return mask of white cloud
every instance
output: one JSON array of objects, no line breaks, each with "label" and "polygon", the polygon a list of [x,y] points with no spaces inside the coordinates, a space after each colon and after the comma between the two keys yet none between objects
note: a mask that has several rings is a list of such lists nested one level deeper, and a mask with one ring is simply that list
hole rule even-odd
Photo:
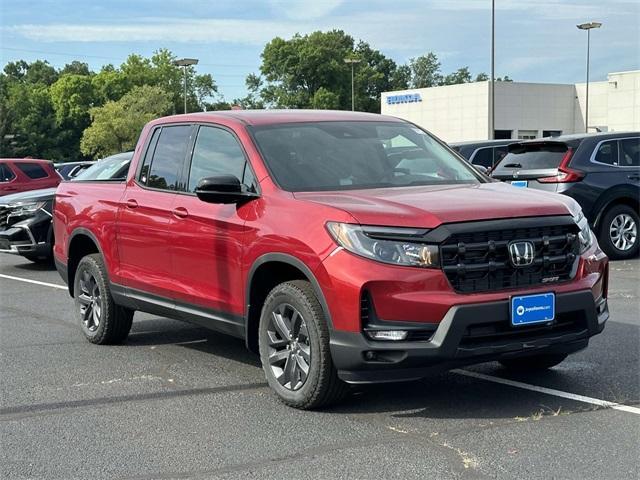
[{"label": "white cloud", "polygon": [[343,0],[269,0],[269,2],[276,11],[285,15],[288,19],[300,20],[315,19],[327,16],[329,14],[339,6],[343,4]]}]

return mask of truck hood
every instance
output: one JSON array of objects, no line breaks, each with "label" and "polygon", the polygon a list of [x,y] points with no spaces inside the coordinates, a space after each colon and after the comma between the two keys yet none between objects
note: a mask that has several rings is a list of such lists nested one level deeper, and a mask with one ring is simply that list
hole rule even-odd
[{"label": "truck hood", "polygon": [[470,185],[425,186],[344,191],[336,192],[295,192],[296,199],[318,203],[348,212],[359,224],[432,228],[444,223],[537,216],[568,215],[577,215],[580,209],[577,203],[569,197],[548,192],[517,188],[500,182]]},{"label": "truck hood", "polygon": [[27,191],[3,196],[0,199],[0,205],[19,204],[32,202],[52,200],[55,196],[56,188],[47,188],[45,189],[40,189]]}]

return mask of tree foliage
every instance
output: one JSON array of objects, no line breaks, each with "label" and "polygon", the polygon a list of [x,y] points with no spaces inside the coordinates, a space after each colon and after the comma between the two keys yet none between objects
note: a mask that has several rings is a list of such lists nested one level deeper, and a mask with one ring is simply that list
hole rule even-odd
[{"label": "tree foliage", "polygon": [[[187,77],[187,111],[195,111],[240,108],[286,108],[351,109],[352,65],[344,62],[346,58],[358,60],[353,68],[356,111],[379,112],[381,92],[409,88],[418,88],[489,80],[485,73],[472,74],[466,66],[445,75],[435,53],[429,52],[400,65],[364,41],[358,41],[342,30],[318,31],[285,39],[277,37],[266,44],[261,55],[262,62],[258,73],[250,73],[245,80],[247,95],[227,102],[221,97],[214,79],[210,74],[197,74],[194,65],[184,68],[173,65],[176,58],[169,50],[161,49],[149,57],[131,54],[118,67],[108,63],[95,73],[86,62],[74,60],[58,70],[44,60],[29,62],[22,60],[7,63],[0,75],[0,155],[6,157],[40,157],[58,161],[70,161],[112,153],[122,148],[131,148],[145,119],[164,114],[182,113],[184,106],[184,78]],[[506,75],[496,81],[512,81]]]},{"label": "tree foliage", "polygon": [[81,143],[81,150],[86,156],[102,157],[134,148],[140,132],[145,124],[153,119],[166,114],[172,107],[169,94],[160,87],[144,85],[135,87],[120,99],[116,101],[109,101],[100,107],[95,107],[90,110],[92,123],[83,133]]},{"label": "tree foliage", "polygon": [[[149,58],[132,54],[120,66],[106,65],[97,73],[90,70],[86,62],[74,61],[57,70],[45,61],[38,60],[31,63],[22,60],[6,64],[0,76],[0,156],[27,156],[47,158],[56,161],[69,161],[87,158],[89,150],[79,148],[84,129],[90,126],[93,112],[95,118],[96,109],[112,102],[117,102],[133,91],[149,93],[149,90],[135,90],[144,86],[158,87],[167,97],[160,102],[162,114],[182,113],[184,106],[183,69],[173,64],[175,57],[169,50],[160,49]],[[197,75],[193,66],[186,69],[187,79],[187,105],[189,112],[213,108],[219,102],[216,83],[210,74]],[[170,106],[164,109],[167,98]]]}]

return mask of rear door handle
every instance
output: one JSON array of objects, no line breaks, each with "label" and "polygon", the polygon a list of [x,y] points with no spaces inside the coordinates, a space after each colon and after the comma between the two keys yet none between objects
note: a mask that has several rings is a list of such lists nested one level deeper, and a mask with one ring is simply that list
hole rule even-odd
[{"label": "rear door handle", "polygon": [[138,202],[134,199],[127,199],[126,202],[126,206],[129,208],[134,209],[138,207]]},{"label": "rear door handle", "polygon": [[631,174],[630,176],[629,174],[627,178],[631,180],[640,180],[640,175],[636,174]]},{"label": "rear door handle", "polygon": [[179,218],[186,218],[188,215],[188,211],[183,207],[177,207],[172,210],[173,215],[174,215]]}]

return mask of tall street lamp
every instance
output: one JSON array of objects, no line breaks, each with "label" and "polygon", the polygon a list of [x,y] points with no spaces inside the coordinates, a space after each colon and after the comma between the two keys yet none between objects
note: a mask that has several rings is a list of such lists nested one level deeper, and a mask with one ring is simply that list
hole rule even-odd
[{"label": "tall street lamp", "polygon": [[355,65],[361,62],[361,60],[356,58],[345,58],[344,61],[347,64],[351,64],[351,101],[352,111],[356,110],[355,109],[355,105],[354,84],[354,69]]},{"label": "tall street lamp", "polygon": [[491,23],[491,68],[490,91],[490,109],[489,132],[489,140],[493,140],[495,137],[495,69],[495,0],[492,0]]},{"label": "tall street lamp", "polygon": [[173,61],[172,64],[183,68],[184,74],[184,113],[187,114],[187,67],[198,64],[198,59],[187,58],[178,59]]},{"label": "tall street lamp", "polygon": [[602,24],[601,22],[590,22],[577,25],[578,29],[587,31],[587,45],[586,68],[586,91],[585,114],[585,132],[588,133],[589,125],[588,121],[589,111],[589,71],[590,39],[590,29],[601,28]]}]

